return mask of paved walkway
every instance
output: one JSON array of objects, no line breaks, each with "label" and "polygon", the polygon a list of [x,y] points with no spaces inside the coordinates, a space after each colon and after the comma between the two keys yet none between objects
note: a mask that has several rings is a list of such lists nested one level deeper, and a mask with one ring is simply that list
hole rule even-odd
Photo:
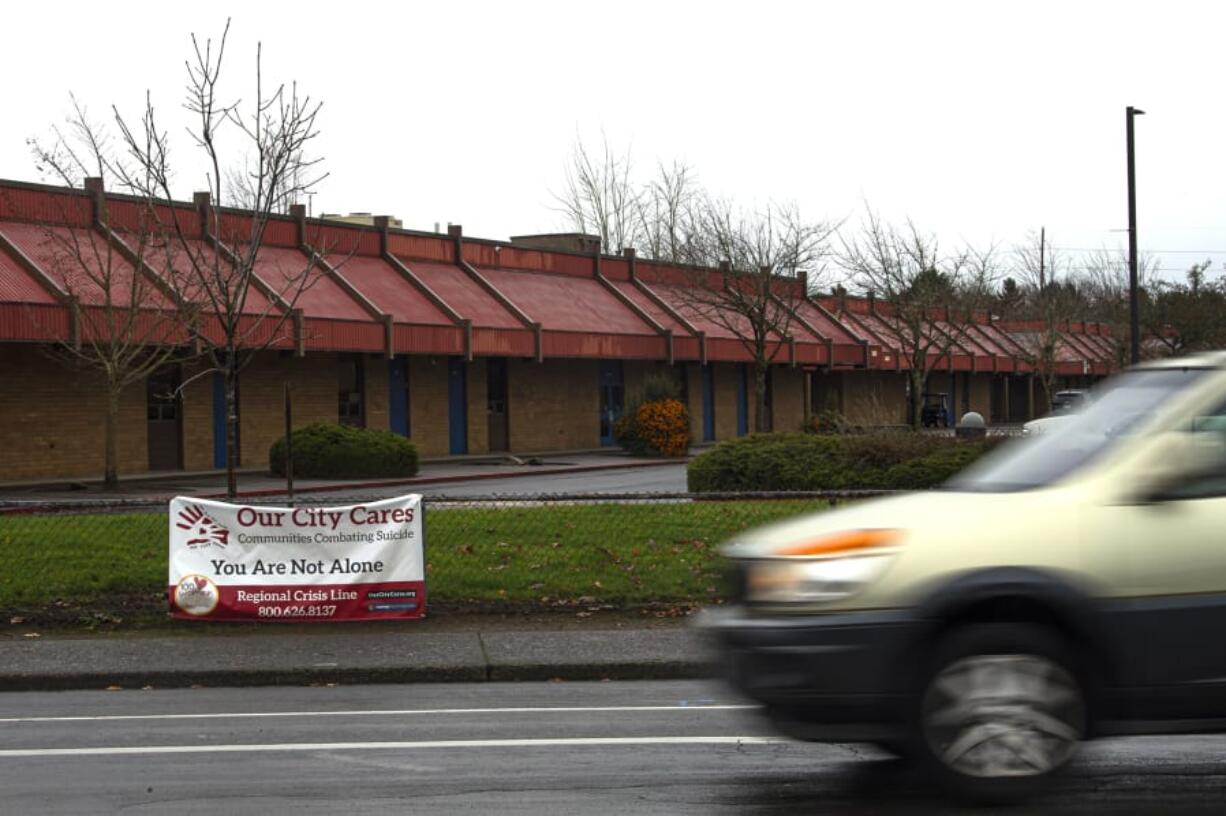
[{"label": "paved walkway", "polygon": [[[620,451],[567,453],[496,459],[480,457],[424,461],[417,476],[405,479],[377,480],[294,479],[295,492],[307,494],[389,492],[388,488],[436,485],[459,485],[501,479],[589,473],[593,472],[678,465],[678,460],[635,457]],[[224,496],[225,471],[204,472],[143,475],[125,479],[116,491],[105,491],[99,481],[59,482],[0,482],[0,500],[74,500],[115,499],[161,501],[177,495]],[[285,495],[285,480],[262,471],[241,471],[238,478],[240,497],[267,497]],[[582,491],[581,481],[567,488],[571,492]]]},{"label": "paved walkway", "polygon": [[0,641],[0,691],[163,687],[339,684],[415,682],[542,680],[655,679],[704,677],[713,674],[710,648],[698,631],[680,622],[641,622],[519,629],[477,619],[459,626],[431,628],[432,621],[327,626],[317,633],[301,627],[271,625],[240,632],[202,623],[200,633],[147,636],[58,636],[22,637],[12,626]]}]

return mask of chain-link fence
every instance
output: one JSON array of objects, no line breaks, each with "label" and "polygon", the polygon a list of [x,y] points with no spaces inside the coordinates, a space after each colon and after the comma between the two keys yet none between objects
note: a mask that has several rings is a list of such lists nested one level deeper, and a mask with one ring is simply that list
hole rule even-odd
[{"label": "chain-link fence", "polygon": [[[545,606],[710,602],[721,597],[719,545],[748,529],[877,493],[855,492],[752,494],[590,494],[499,497],[427,497],[424,501],[428,599],[430,603]],[[61,610],[60,618],[107,618],[165,610],[169,521],[167,504],[135,501],[0,502],[0,611],[19,618],[33,610]],[[293,505],[342,506],[360,503],[365,499],[311,496],[294,500]],[[285,500],[268,500],[257,503],[285,507]]]}]

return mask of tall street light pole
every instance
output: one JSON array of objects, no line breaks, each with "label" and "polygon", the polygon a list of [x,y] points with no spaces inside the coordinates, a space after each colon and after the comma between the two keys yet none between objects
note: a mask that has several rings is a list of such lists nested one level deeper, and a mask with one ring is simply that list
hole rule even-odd
[{"label": "tall street light pole", "polygon": [[1134,365],[1140,362],[1140,330],[1139,307],[1137,251],[1135,175],[1134,116],[1145,115],[1143,111],[1128,105],[1126,109],[1127,168],[1129,236],[1129,297],[1130,319],[1130,360]]}]

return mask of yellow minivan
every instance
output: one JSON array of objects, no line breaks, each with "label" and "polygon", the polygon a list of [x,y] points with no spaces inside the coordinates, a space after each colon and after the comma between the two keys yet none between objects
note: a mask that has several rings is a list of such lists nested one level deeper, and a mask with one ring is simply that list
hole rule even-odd
[{"label": "yellow minivan", "polygon": [[1226,356],[1225,352],[1141,365],[1103,383],[1081,409],[1040,435],[1008,442],[938,490],[869,501],[751,531],[726,546],[734,597],[728,605],[705,613],[702,624],[717,637],[731,683],[763,706],[781,731],[804,740],[872,742],[923,764],[951,790],[977,798],[1004,800],[1030,795],[1070,760],[1081,740],[1098,735],[1226,730]]}]

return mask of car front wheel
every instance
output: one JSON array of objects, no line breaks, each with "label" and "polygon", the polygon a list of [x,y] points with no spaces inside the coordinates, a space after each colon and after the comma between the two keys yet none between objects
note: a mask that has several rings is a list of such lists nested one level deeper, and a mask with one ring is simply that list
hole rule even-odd
[{"label": "car front wheel", "polygon": [[1086,731],[1086,689],[1073,651],[1059,635],[1041,627],[1023,624],[984,624],[957,628],[939,642],[924,670],[918,692],[914,743],[941,783],[958,795],[986,801],[1014,801],[1036,793],[1072,758]]}]

